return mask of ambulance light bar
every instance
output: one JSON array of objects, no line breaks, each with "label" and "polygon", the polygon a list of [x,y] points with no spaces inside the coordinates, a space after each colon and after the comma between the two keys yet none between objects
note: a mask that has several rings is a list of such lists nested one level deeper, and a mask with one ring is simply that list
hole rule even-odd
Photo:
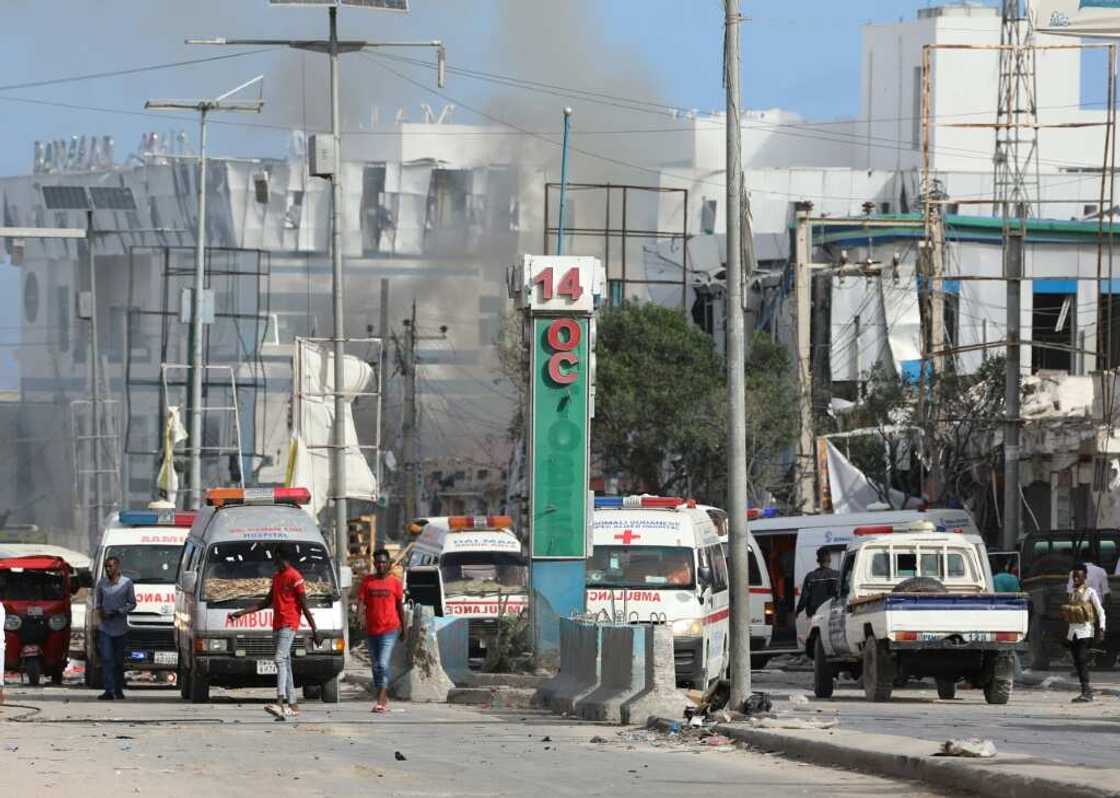
[{"label": "ambulance light bar", "polygon": [[448,521],[449,529],[458,531],[467,530],[500,529],[512,529],[513,521],[511,516],[503,515],[492,515],[490,516],[449,516]]},{"label": "ambulance light bar", "polygon": [[624,497],[618,496],[597,496],[594,500],[594,509],[674,509],[682,505],[692,507],[696,506],[695,500],[676,497],[663,497],[643,495],[633,495]]},{"label": "ambulance light bar", "polygon": [[119,513],[119,521],[122,525],[131,526],[161,526],[190,527],[193,523],[196,514],[192,512],[179,512],[172,510],[165,511],[143,510],[127,510]]},{"label": "ambulance light bar", "polygon": [[209,505],[219,507],[226,505],[239,505],[286,504],[305,505],[310,503],[311,497],[308,488],[299,487],[253,488],[234,488],[214,488],[207,491],[206,500]]},{"label": "ambulance light bar", "polygon": [[[899,533],[923,533],[936,531],[934,525],[927,521],[914,521],[916,522],[893,525],[889,524],[863,526],[854,528],[854,536],[866,536]],[[959,528],[952,531],[961,532]]]},{"label": "ambulance light bar", "polygon": [[779,517],[778,508],[771,506],[770,507],[758,508],[748,508],[748,520],[752,520],[767,519]]}]

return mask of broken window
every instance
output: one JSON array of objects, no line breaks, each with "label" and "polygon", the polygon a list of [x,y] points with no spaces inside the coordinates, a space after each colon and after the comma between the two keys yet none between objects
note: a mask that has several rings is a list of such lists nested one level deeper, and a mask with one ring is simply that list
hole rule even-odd
[{"label": "broken window", "polygon": [[704,198],[702,202],[701,213],[701,229],[704,234],[708,235],[712,235],[715,231],[718,200]]},{"label": "broken window", "polygon": [[1120,293],[1105,293],[1100,298],[1098,309],[1098,318],[1097,369],[1115,369],[1120,362]]},{"label": "broken window", "polygon": [[366,166],[363,171],[363,187],[361,201],[361,225],[363,254],[368,255],[379,252],[382,232],[393,227],[394,219],[385,193],[386,169],[384,164]]},{"label": "broken window", "polygon": [[456,170],[434,169],[431,176],[431,186],[428,197],[427,229],[450,226],[461,226],[468,223],[468,186],[471,174],[469,170]]},{"label": "broken window", "polygon": [[1073,360],[1070,348],[1076,337],[1076,287],[1073,281],[1057,281],[1035,280],[1030,338],[1034,342],[1032,346],[1032,373],[1041,370],[1071,371]]}]

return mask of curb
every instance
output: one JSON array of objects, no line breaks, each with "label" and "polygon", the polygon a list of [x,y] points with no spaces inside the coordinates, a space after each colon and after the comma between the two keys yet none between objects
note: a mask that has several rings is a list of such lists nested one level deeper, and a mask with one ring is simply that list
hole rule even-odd
[{"label": "curb", "polygon": [[456,688],[449,691],[447,703],[457,705],[488,707],[498,709],[531,709],[536,691],[530,688],[502,687],[478,687]]},{"label": "curb", "polygon": [[[1099,785],[1103,781],[1120,785],[1120,771],[1043,761],[1026,755],[1002,754],[990,760],[933,757],[937,743],[905,737],[859,733],[860,745],[842,742],[827,731],[778,731],[746,728],[729,724],[716,724],[713,730],[732,739],[748,743],[752,747],[820,765],[864,771],[876,775],[921,782],[947,789],[968,791],[987,798],[1115,798],[1120,795],[1120,789],[1108,789]],[[660,718],[651,721],[651,727],[664,731],[682,727],[681,722]]]},{"label": "curb", "polygon": [[[1053,676],[1039,676],[1033,672],[1029,678],[1022,678],[1015,680],[1015,686],[1030,689],[1036,688],[1070,692],[1080,692],[1081,688],[1080,683],[1063,677]],[[1120,688],[1108,687],[1093,687],[1093,692],[1098,695],[1106,695],[1120,698]],[[1043,684],[1048,679],[1053,679],[1045,688]]]}]

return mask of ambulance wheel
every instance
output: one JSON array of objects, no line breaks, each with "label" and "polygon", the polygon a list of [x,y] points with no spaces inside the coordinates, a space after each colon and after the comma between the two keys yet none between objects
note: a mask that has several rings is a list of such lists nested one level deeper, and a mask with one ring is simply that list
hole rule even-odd
[{"label": "ambulance wheel", "polygon": [[189,672],[188,678],[189,686],[189,698],[192,703],[208,703],[210,687],[208,677],[198,669],[192,668]]},{"label": "ambulance wheel", "polygon": [[813,659],[814,675],[814,695],[819,698],[830,698],[833,694],[835,683],[835,679],[831,666],[828,662],[819,636],[814,639],[814,655]]},{"label": "ambulance wheel", "polygon": [[321,698],[322,690],[322,686],[319,684],[312,684],[308,683],[303,685],[302,690],[303,696],[305,700],[315,700]]},{"label": "ambulance wheel", "polygon": [[956,683],[955,679],[949,678],[937,678],[936,682],[938,697],[945,700],[950,700],[956,698]]},{"label": "ambulance wheel", "polygon": [[179,688],[180,695],[182,700],[187,700],[190,698],[189,687],[189,671],[186,671],[181,661],[176,668],[176,681]]},{"label": "ambulance wheel", "polygon": [[885,642],[877,641],[874,637],[870,637],[864,642],[863,659],[863,684],[865,695],[868,701],[881,702],[889,701],[894,686],[895,664],[888,647]]},{"label": "ambulance wheel", "polygon": [[87,665],[85,673],[85,684],[87,688],[98,690],[103,689],[103,676],[100,668],[92,664],[87,661]]},{"label": "ambulance wheel", "polygon": [[323,703],[332,704],[336,704],[340,702],[339,687],[339,679],[337,676],[324,682],[320,685],[321,699]]}]

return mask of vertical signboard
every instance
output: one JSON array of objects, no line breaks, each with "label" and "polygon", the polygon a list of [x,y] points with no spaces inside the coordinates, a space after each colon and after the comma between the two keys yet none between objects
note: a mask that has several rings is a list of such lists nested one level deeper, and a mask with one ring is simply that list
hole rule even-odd
[{"label": "vertical signboard", "polygon": [[591,401],[594,376],[593,334],[595,301],[603,281],[601,265],[595,258],[524,256],[518,290],[528,317],[530,341],[529,475],[530,501],[531,609],[534,645],[538,660],[546,663],[555,657],[559,644],[559,618],[582,612],[585,606],[585,562],[590,518],[588,500]]},{"label": "vertical signboard", "polygon": [[531,554],[533,558],[585,558],[589,433],[588,392],[588,318],[536,318],[532,320],[533,340],[531,366],[533,383],[531,390],[532,446],[530,468],[531,521],[532,525]]}]

